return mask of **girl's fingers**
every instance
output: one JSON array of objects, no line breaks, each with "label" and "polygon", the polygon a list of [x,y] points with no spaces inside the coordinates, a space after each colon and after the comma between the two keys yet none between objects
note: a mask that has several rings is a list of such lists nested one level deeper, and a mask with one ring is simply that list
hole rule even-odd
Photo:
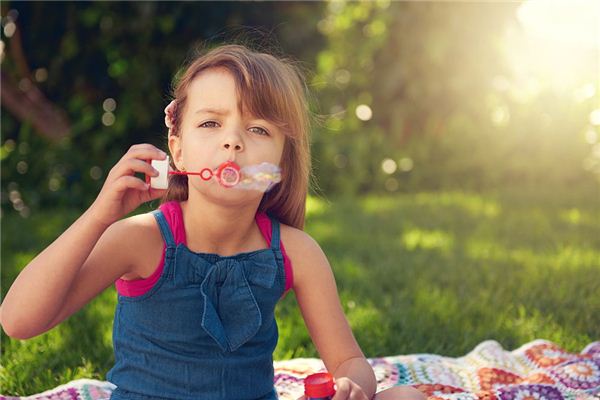
[{"label": "girl's fingers", "polygon": [[352,391],[349,397],[349,399],[354,400],[368,400],[368,399],[362,390],[358,389]]},{"label": "girl's fingers", "polygon": [[351,387],[349,382],[345,379],[338,379],[335,383],[337,388],[334,396],[332,400],[344,400],[348,399],[351,391]]},{"label": "girl's fingers", "polygon": [[167,189],[161,189],[149,188],[147,192],[143,194],[147,197],[144,200],[144,202],[151,201],[159,198],[163,196],[167,191]]},{"label": "girl's fingers", "polygon": [[123,192],[130,188],[143,191],[146,191],[150,188],[143,181],[136,177],[127,175],[120,178],[115,182],[115,190],[118,192]]},{"label": "girl's fingers", "polygon": [[157,156],[163,152],[155,146],[147,143],[143,143],[141,144],[136,144],[131,146],[128,150],[126,154],[132,153],[136,153],[140,151],[144,152],[145,151],[156,152]]},{"label": "girl's fingers", "polygon": [[120,176],[125,175],[131,175],[136,172],[141,172],[153,176],[153,167],[146,160],[157,159],[165,159],[167,155],[155,147],[147,144],[142,145],[134,145],[129,150],[110,171],[106,181],[109,182],[119,179]]},{"label": "girl's fingers", "polygon": [[348,378],[341,378],[335,380],[336,392],[332,400],[368,400],[367,396],[364,393],[360,386],[359,386]]},{"label": "girl's fingers", "polygon": [[137,159],[141,160],[156,159],[164,160],[166,156],[164,152],[152,145],[148,144],[140,144],[138,145],[133,145],[121,159],[123,161],[129,159]]},{"label": "girl's fingers", "polygon": [[137,159],[128,159],[120,162],[116,170],[116,175],[119,176],[128,175],[132,175],[137,172],[145,174],[151,176],[158,176],[158,171],[148,162]]}]

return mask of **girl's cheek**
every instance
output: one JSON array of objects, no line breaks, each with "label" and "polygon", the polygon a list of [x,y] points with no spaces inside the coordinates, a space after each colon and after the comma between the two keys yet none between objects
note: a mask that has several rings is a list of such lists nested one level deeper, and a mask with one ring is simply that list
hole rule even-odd
[{"label": "girl's cheek", "polygon": [[196,128],[192,131],[192,135],[196,138],[206,141],[207,140],[213,140],[215,139],[217,135],[210,131],[210,129],[202,128]]}]

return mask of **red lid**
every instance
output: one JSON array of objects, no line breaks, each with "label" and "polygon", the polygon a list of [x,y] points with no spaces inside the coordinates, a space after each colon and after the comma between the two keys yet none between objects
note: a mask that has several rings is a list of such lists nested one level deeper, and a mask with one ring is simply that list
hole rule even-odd
[{"label": "red lid", "polygon": [[308,398],[322,398],[335,395],[334,382],[332,375],[326,372],[321,373],[317,373],[307,376],[304,380],[305,396]]}]

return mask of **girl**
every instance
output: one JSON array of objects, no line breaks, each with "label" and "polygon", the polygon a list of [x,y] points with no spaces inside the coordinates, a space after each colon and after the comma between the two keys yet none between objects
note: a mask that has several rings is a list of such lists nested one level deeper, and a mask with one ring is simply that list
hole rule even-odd
[{"label": "girl", "polygon": [[[149,144],[133,145],[110,172],[99,195],[86,212],[53,243],[26,266],[7,293],[0,311],[1,324],[7,334],[20,340],[36,336],[59,324],[115,282],[119,297],[112,331],[116,363],[106,377],[117,386],[110,399],[276,399],[272,354],[279,338],[273,311],[276,303],[288,290],[293,289],[310,334],[325,365],[334,376],[337,390],[334,400],[374,398],[376,387],[375,375],[359,347],[343,314],[329,262],[318,245],[303,229],[309,174],[309,123],[303,78],[291,62],[235,45],[224,45],[192,60],[174,88],[174,101],[164,110],[173,170],[198,171],[232,161],[242,167],[267,162],[281,166],[281,181],[269,193],[225,188],[215,180],[205,181],[195,175],[172,175],[167,190],[155,190],[133,175],[137,172],[156,177],[157,172],[146,160],[165,160],[166,154]],[[377,394],[377,398],[421,399],[425,396],[410,387],[396,387]],[[154,212],[121,219],[144,202],[162,197],[161,206]]]}]

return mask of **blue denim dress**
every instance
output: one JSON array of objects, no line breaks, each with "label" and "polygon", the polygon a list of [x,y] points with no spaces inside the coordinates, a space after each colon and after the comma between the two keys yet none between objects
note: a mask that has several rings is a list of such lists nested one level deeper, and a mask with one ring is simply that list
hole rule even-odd
[{"label": "blue denim dress", "polygon": [[274,314],[275,306],[284,293],[285,283],[284,261],[280,248],[279,222],[272,218],[272,239],[270,248],[224,257],[214,254],[192,252],[184,243],[176,244],[169,226],[161,210],[153,211],[166,245],[164,268],[158,281],[148,292],[136,297],[118,295],[113,331],[115,366],[107,373],[107,379],[117,386],[110,399],[115,400],[182,399],[277,399],[274,383],[274,372],[272,355],[278,340],[278,329]]}]

